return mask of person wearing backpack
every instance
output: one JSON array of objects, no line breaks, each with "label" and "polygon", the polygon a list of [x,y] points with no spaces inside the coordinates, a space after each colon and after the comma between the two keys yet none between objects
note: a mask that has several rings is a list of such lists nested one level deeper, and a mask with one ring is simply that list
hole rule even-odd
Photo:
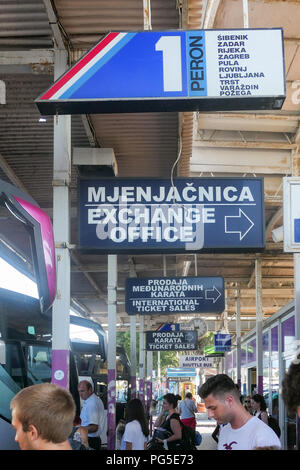
[{"label": "person wearing backpack", "polygon": [[195,403],[192,399],[192,393],[188,392],[187,392],[184,400],[180,402],[179,407],[179,413],[183,424],[190,427],[195,430],[196,428],[196,420],[195,413],[197,412],[197,408]]},{"label": "person wearing backpack", "polygon": [[162,439],[156,438],[156,442],[161,443],[166,450],[184,450],[183,446],[182,435],[182,429],[181,424],[180,417],[176,410],[178,399],[173,393],[168,393],[163,396],[162,408],[163,412],[161,413],[165,414],[165,420],[160,424],[160,428],[167,430],[171,435],[166,439]]},{"label": "person wearing backpack", "polygon": [[254,416],[255,416],[261,420],[270,427],[271,427],[278,437],[280,437],[281,433],[281,432],[277,419],[267,413],[266,408],[267,410],[267,406],[263,396],[258,394],[256,394],[252,397],[251,402],[251,406],[254,411]]}]

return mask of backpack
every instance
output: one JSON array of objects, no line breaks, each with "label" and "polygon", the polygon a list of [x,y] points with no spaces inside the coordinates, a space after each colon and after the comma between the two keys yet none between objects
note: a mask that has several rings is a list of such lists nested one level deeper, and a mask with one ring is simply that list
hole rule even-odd
[{"label": "backpack", "polygon": [[196,445],[196,431],[190,427],[183,424],[180,419],[180,421],[182,432],[182,438],[184,450],[197,450]]},{"label": "backpack", "polygon": [[273,430],[280,439],[281,433],[281,431],[277,419],[270,415],[268,417],[268,424]]}]

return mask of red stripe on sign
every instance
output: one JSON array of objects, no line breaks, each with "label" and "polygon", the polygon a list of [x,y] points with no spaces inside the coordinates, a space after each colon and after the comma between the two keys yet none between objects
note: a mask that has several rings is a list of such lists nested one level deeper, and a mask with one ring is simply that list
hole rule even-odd
[{"label": "red stripe on sign", "polygon": [[41,96],[40,100],[48,100],[77,73],[89,62],[117,36],[121,33],[110,33],[99,43],[89,52],[76,64],[53,85],[45,94]]}]

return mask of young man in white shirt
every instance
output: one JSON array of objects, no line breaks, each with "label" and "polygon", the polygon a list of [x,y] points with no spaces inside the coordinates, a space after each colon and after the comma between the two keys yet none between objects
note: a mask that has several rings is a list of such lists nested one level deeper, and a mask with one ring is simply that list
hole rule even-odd
[{"label": "young man in white shirt", "polygon": [[277,449],[281,449],[281,444],[279,439],[273,430],[266,424],[257,418],[250,415],[240,402],[238,390],[230,377],[225,374],[219,374],[210,378],[200,387],[199,392],[200,397],[204,400],[208,413],[209,418],[213,418],[221,425],[218,446],[218,450],[251,450],[265,447]]}]

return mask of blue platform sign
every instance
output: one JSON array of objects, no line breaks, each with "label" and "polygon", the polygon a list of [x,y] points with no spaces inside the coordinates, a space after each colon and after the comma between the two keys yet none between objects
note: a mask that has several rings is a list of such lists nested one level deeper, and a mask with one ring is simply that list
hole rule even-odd
[{"label": "blue platform sign", "polygon": [[172,323],[163,323],[159,328],[158,326],[157,331],[162,331],[166,332],[167,331],[169,332],[174,331],[180,331],[180,324]]},{"label": "blue platform sign", "polygon": [[140,179],[114,178],[97,179],[82,179],[79,183],[79,248],[104,253],[177,253],[205,251],[259,251],[265,247],[264,191],[262,178],[176,178],[173,186],[170,180],[144,178]]},{"label": "blue platform sign", "polygon": [[125,310],[130,315],[138,314],[141,315],[169,314],[212,313],[219,313],[223,312],[225,308],[224,281],[223,277],[175,277],[173,278],[129,278],[126,280],[125,295]]},{"label": "blue platform sign", "polygon": [[175,31],[110,32],[35,101],[42,114],[108,113],[117,112],[175,111],[194,110],[280,109],[285,99],[285,82],[282,28],[268,29],[206,30]]},{"label": "blue platform sign", "polygon": [[229,334],[215,334],[214,337],[214,349],[216,353],[221,352],[219,353],[226,352],[227,352],[231,350],[231,340],[232,336]]}]

